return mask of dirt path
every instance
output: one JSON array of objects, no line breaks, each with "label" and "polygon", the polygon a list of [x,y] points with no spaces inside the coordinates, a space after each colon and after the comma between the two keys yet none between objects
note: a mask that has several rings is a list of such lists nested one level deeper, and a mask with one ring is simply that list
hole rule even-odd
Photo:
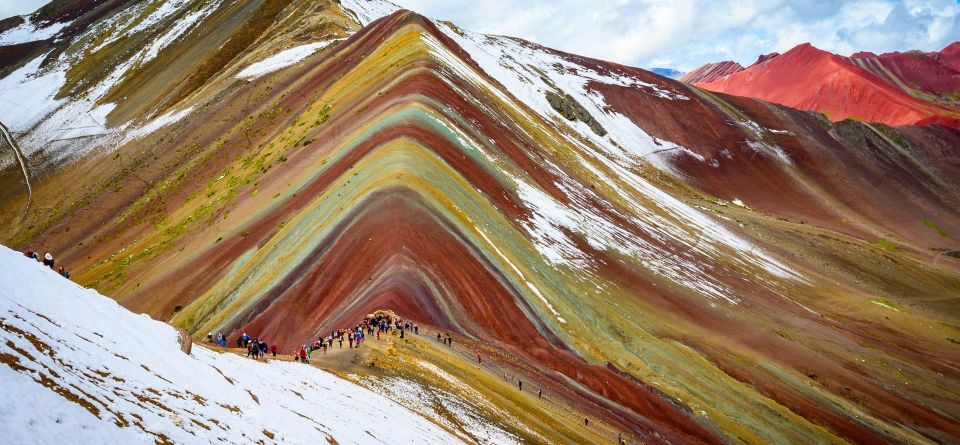
[{"label": "dirt path", "polygon": [[[398,335],[382,334],[379,341],[375,335],[369,335],[359,348],[350,348],[345,340],[341,349],[336,341],[325,355],[322,349],[311,353],[310,365],[335,374],[360,384],[365,383],[356,376],[380,378],[400,377],[470,399],[477,393],[510,417],[505,419],[491,413],[490,420],[509,428],[529,442],[580,443],[605,443],[616,444],[618,435],[622,430],[598,418],[585,414],[581,407],[572,405],[563,397],[548,390],[541,377],[519,372],[515,366],[500,361],[507,361],[506,354],[463,338],[454,337],[453,347],[436,339],[437,330],[428,327],[420,329],[421,335],[407,333],[402,340]],[[442,369],[468,385],[467,392],[423,371],[424,362]],[[269,354],[264,360],[293,361],[292,350],[274,357]],[[640,443],[636,437],[623,433],[627,443]],[[226,351],[246,356],[246,349],[231,348]],[[477,363],[477,350],[483,355],[483,363]],[[518,390],[517,379],[524,380],[523,390]],[[584,416],[590,419],[589,426],[584,425]],[[538,389],[543,389],[542,397],[538,397]]]},{"label": "dirt path", "polygon": [[21,215],[20,220],[17,225],[14,234],[19,233],[20,229],[23,225],[32,204],[32,187],[27,167],[26,158],[4,124],[0,121],[0,132],[7,143],[11,148],[21,169],[28,192],[27,201]]}]

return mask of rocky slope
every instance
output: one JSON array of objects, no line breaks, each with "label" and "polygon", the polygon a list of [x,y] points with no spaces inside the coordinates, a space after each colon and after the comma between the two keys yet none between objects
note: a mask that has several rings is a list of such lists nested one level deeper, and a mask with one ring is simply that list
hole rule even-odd
[{"label": "rocky slope", "polygon": [[757,98],[801,109],[823,112],[830,120],[854,119],[891,125],[921,125],[937,123],[956,127],[960,125],[960,72],[956,69],[950,46],[942,52],[923,53],[918,51],[903,53],[891,53],[878,56],[870,53],[857,53],[849,57],[841,57],[804,43],[777,57],[761,56],[756,63],[745,69],[730,66],[731,61],[705,65],[684,77],[684,81],[711,91]]},{"label": "rocky slope", "polygon": [[[43,113],[1,112],[21,150],[5,150],[0,200],[7,246],[55,251],[77,279],[130,308],[196,332],[258,332],[288,348],[382,308],[498,352],[500,373],[534,379],[561,402],[563,412],[583,413],[615,430],[652,443],[952,442],[958,438],[959,312],[960,130],[938,125],[899,128],[848,121],[833,123],[818,115],[760,101],[705,91],[637,69],[555,51],[515,38],[477,34],[380,2],[154,1],[102,4],[74,18],[90,24],[46,38],[9,65],[0,97]],[[594,441],[565,421],[510,433],[546,443]],[[486,390],[507,418],[542,419],[532,407]],[[69,127],[79,115],[94,119],[96,135]],[[467,369],[453,358],[449,369]]]},{"label": "rocky slope", "polygon": [[725,76],[739,72],[744,70],[744,67],[738,63],[731,61],[724,61],[715,63],[708,63],[682,76],[680,80],[691,84],[712,82]]},{"label": "rocky slope", "polygon": [[363,443],[373,437],[400,443],[462,443],[457,436],[374,392],[304,364],[274,361],[262,363],[194,344],[189,355],[181,351],[177,331],[166,324],[133,314],[109,299],[66,280],[38,262],[0,246],[0,363],[0,379],[6,391],[0,399],[0,422],[10,443],[224,443]]}]

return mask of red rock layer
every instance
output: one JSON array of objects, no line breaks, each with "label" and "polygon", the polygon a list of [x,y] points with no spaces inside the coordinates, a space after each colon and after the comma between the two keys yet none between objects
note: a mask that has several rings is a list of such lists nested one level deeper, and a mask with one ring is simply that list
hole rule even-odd
[{"label": "red rock layer", "polygon": [[[948,95],[952,93],[960,93],[960,68],[950,65],[951,54],[944,55],[940,52],[931,52],[910,51],[886,53],[878,56],[872,53],[864,52],[853,54],[850,59],[859,66],[869,71],[873,74],[903,89],[908,93],[915,91],[937,95]],[[960,42],[954,45],[960,46]],[[947,51],[950,47],[943,49]]]},{"label": "red rock layer", "polygon": [[744,68],[738,63],[730,61],[722,61],[724,62],[711,63],[704,65],[684,75],[680,80],[688,83],[711,82],[720,78],[743,70]]},{"label": "red rock layer", "polygon": [[849,59],[820,50],[808,44],[802,44],[779,56],[736,73],[709,81],[691,82],[707,90],[762,99],[800,109],[819,111],[836,121],[849,118],[892,125],[925,124],[937,123],[954,126],[960,126],[957,110],[913,97],[889,82],[856,65]]}]

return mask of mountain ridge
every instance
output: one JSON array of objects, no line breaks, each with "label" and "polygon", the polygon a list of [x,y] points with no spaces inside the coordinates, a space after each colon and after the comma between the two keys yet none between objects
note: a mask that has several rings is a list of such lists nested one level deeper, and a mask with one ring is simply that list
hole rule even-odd
[{"label": "mountain ridge", "polygon": [[823,112],[832,120],[837,121],[849,118],[892,125],[907,125],[941,124],[955,127],[960,125],[956,96],[960,90],[960,73],[950,66],[949,57],[943,59],[939,52],[929,53],[913,52],[884,54],[879,56],[857,53],[850,57],[844,57],[822,51],[805,42],[774,58],[760,57],[756,63],[744,69],[731,68],[707,75],[718,68],[709,63],[691,73],[706,73],[683,78],[687,82],[712,91],[757,98],[798,108]]},{"label": "mountain ridge", "polygon": [[[9,228],[4,243],[24,248],[52,249],[80,282],[111,296],[125,306],[200,334],[222,329],[233,340],[246,329],[275,339],[286,348],[382,308],[496,348],[509,372],[534,372],[570,404],[650,442],[715,443],[741,436],[764,442],[948,440],[959,435],[950,407],[956,401],[955,372],[932,357],[954,357],[949,336],[956,316],[948,297],[960,289],[952,256],[960,204],[954,179],[960,131],[938,126],[893,128],[853,122],[831,123],[817,115],[742,97],[714,94],[640,70],[548,49],[519,39],[474,33],[378,2],[344,1],[340,4],[293,2],[278,13],[272,26],[188,96],[168,106],[127,104],[128,109],[142,108],[143,124],[111,128],[106,148],[60,153],[66,161],[46,164],[35,145],[28,155],[32,171],[41,173],[26,226]],[[251,8],[213,10],[175,40],[188,49],[205,34],[234,35],[222,17],[251,17]],[[27,195],[10,165],[0,203],[5,214],[20,213]],[[318,33],[302,40],[293,38],[303,16],[332,24],[342,35]],[[550,91],[606,129],[604,137],[579,118],[572,120],[547,99]],[[157,51],[173,61],[187,56],[173,46]],[[241,76],[245,69],[261,62],[272,69]],[[130,69],[131,82],[157,73]],[[157,22],[156,35],[170,35],[165,23]],[[294,13],[315,5],[322,14]]]}]

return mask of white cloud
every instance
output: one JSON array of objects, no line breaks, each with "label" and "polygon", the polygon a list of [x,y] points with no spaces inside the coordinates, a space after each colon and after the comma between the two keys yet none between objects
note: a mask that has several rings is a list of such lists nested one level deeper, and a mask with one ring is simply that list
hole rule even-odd
[{"label": "white cloud", "polygon": [[814,1],[758,0],[747,2],[732,0],[707,1],[703,0],[490,0],[483,2],[464,0],[395,0],[405,7],[435,18],[451,20],[465,28],[480,32],[518,36],[565,51],[636,66],[668,66],[686,71],[707,62],[731,59],[745,65],[752,63],[758,55],[774,51],[782,52],[808,41],[821,49],[844,54],[860,51],[882,52],[913,49],[938,50],[960,37],[960,7],[955,0],[834,0]]}]

